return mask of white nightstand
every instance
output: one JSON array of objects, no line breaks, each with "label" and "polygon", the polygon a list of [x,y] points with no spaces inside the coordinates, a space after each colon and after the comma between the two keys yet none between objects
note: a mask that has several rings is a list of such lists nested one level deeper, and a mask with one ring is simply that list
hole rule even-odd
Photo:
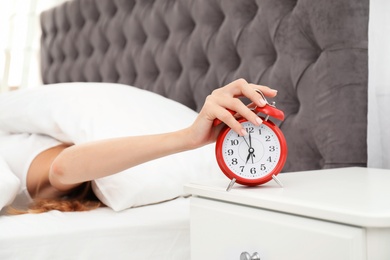
[{"label": "white nightstand", "polygon": [[390,260],[390,170],[358,168],[342,168],[340,169],[287,173],[278,175],[285,188],[281,188],[273,181],[261,186],[249,188],[237,184],[227,193],[226,188],[230,181],[226,178],[205,183],[188,184],[185,188],[187,193],[192,194],[191,203],[191,260],[217,259],[224,260],[245,258],[243,252],[247,252],[246,256],[257,253],[259,258],[253,257],[253,259],[269,260],[289,260],[293,259],[306,260]]}]

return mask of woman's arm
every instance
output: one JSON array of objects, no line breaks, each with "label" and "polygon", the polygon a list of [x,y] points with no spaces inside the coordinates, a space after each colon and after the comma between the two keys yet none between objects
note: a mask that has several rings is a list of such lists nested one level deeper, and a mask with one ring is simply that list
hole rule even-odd
[{"label": "woman's arm", "polygon": [[192,149],[194,146],[189,139],[187,128],[176,132],[155,135],[143,136],[133,136],[109,139],[91,142],[83,144],[70,146],[62,151],[53,162],[50,169],[49,178],[51,184],[59,190],[66,190],[74,184],[92,180],[114,174],[137,165],[165,156],[187,150]]},{"label": "woman's arm", "polygon": [[[222,126],[213,127],[213,121],[218,118],[241,135],[246,135],[245,131],[235,118],[227,109],[235,111],[256,125],[260,125],[262,121],[249,107],[254,106],[265,106],[262,96],[254,90],[259,89],[267,96],[272,97],[276,95],[276,91],[264,86],[249,84],[242,78],[214,91],[208,96],[203,107],[194,123],[189,127],[175,132],[146,136],[134,136],[110,139],[71,146],[63,150],[54,160],[50,167],[49,180],[52,186],[61,191],[73,188],[76,184],[114,174],[142,163],[175,153],[197,148],[215,141]],[[237,98],[243,96],[248,98],[254,103],[248,107]]]}]

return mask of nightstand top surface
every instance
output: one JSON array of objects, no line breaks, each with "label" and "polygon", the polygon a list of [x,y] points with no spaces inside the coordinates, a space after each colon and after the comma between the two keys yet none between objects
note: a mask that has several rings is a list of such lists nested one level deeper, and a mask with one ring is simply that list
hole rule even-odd
[{"label": "nightstand top surface", "polygon": [[197,196],[265,209],[347,224],[366,227],[390,227],[390,170],[351,167],[345,168],[278,174],[278,179],[284,184],[282,189],[274,180],[261,186],[247,187],[235,184],[229,192],[225,190],[231,180],[226,178],[204,182],[192,183],[185,186],[185,192]]}]

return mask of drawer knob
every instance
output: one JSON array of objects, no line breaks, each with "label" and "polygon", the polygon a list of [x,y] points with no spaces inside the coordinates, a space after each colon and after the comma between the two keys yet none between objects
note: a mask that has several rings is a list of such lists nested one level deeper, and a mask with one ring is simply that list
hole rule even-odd
[{"label": "drawer knob", "polygon": [[247,252],[242,252],[240,256],[240,260],[260,260],[260,255],[256,252],[251,255]]}]

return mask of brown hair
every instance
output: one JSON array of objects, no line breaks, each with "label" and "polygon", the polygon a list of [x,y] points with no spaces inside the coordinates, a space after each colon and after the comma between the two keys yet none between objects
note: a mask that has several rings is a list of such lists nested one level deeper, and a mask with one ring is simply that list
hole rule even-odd
[{"label": "brown hair", "polygon": [[66,196],[57,199],[35,198],[26,210],[17,209],[12,207],[7,208],[7,213],[12,215],[16,215],[30,213],[42,213],[54,210],[65,212],[87,211],[101,207],[103,205],[98,199],[92,191],[91,182],[85,182],[70,193]]}]

